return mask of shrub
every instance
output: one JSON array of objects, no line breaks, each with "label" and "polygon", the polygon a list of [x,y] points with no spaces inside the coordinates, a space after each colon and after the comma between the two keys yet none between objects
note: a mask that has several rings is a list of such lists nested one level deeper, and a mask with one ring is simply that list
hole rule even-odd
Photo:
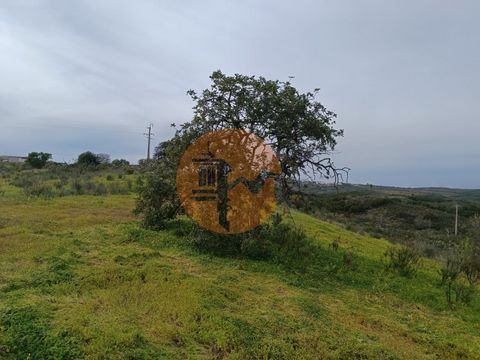
[{"label": "shrub", "polygon": [[129,193],[129,191],[128,187],[122,186],[122,183],[116,182],[111,182],[107,184],[108,193],[111,194],[125,194]]},{"label": "shrub", "polygon": [[102,183],[100,183],[95,186],[94,195],[99,196],[103,196],[107,194],[107,190],[106,186]]},{"label": "shrub", "polygon": [[54,194],[52,186],[49,185],[44,183],[35,182],[30,185],[25,187],[24,188],[24,192],[26,196],[31,197],[37,197],[50,198],[54,197],[55,194]]},{"label": "shrub", "polygon": [[131,243],[135,242],[136,243],[145,241],[147,232],[145,229],[134,226],[127,226],[125,230],[125,237],[122,241],[127,243]]},{"label": "shrub", "polygon": [[23,188],[34,185],[33,184],[33,180],[29,177],[23,175],[17,176],[11,181],[11,185],[22,188]]},{"label": "shrub", "polygon": [[330,245],[331,249],[336,252],[337,251],[339,250],[340,238],[341,237],[338,237],[334,239]]},{"label": "shrub", "polygon": [[134,213],[138,215],[143,215],[143,226],[150,229],[160,229],[164,228],[168,220],[173,219],[177,214],[180,209],[180,204],[176,194],[176,187],[175,182],[174,169],[170,168],[165,164],[159,164],[154,171],[147,173],[138,179],[137,186],[138,196]]},{"label": "shrub", "polygon": [[478,265],[476,257],[476,253],[472,251],[472,244],[469,240],[460,242],[450,253],[444,266],[440,271],[441,279],[441,284],[444,288],[447,304],[452,309],[459,303],[467,305],[472,301],[476,291],[476,287],[479,277]]},{"label": "shrub", "polygon": [[96,166],[100,164],[101,163],[99,157],[91,151],[86,151],[88,152],[81,153],[78,157],[77,161],[77,165],[86,166]]},{"label": "shrub", "polygon": [[417,271],[420,265],[420,255],[415,249],[410,247],[403,246],[401,247],[392,247],[388,249],[385,253],[386,261],[385,266],[386,270],[394,271],[398,273],[403,276],[410,276],[414,275]]},{"label": "shrub", "polygon": [[278,263],[284,264],[288,267],[293,267],[305,270],[310,263],[317,250],[302,229],[293,225],[286,223],[282,223],[277,225],[268,225],[266,233],[267,239],[271,242],[272,246],[273,260]]},{"label": "shrub", "polygon": [[49,153],[39,152],[31,152],[30,154],[29,152],[26,162],[31,166],[34,168],[40,169],[44,167],[47,163],[48,160],[53,156]]},{"label": "shrub", "polygon": [[130,166],[128,165],[130,165],[129,161],[128,161],[124,159],[114,159],[111,164],[116,167]]},{"label": "shrub", "polygon": [[242,239],[248,234],[230,235],[224,235],[212,232],[199,227],[198,225],[194,224],[192,229],[185,229],[185,236],[189,236],[191,244],[195,249],[201,252],[213,254],[219,256],[223,256],[236,257],[241,255],[241,245]]},{"label": "shrub", "polygon": [[81,180],[77,178],[73,178],[75,179],[72,179],[72,188],[75,194],[80,195],[84,194],[83,193],[83,186]]},{"label": "shrub", "polygon": [[194,225],[177,232],[177,235],[183,235],[191,238],[192,245],[198,250],[202,252],[206,252],[221,256],[242,257],[258,260],[268,260],[291,269],[304,271],[309,266],[317,251],[317,249],[302,229],[288,223],[278,222],[274,220],[272,223],[263,224],[248,232],[235,235],[224,235],[211,232]]},{"label": "shrub", "polygon": [[345,250],[342,257],[342,264],[344,269],[347,270],[353,270],[357,268],[357,263],[355,254],[350,250]]},{"label": "shrub", "polygon": [[450,308],[453,308],[454,302],[454,298],[452,297],[452,293],[454,289],[457,280],[461,273],[461,262],[457,259],[449,258],[446,263],[444,267],[440,269],[441,281],[441,285],[443,285],[445,290],[445,294],[447,303]]},{"label": "shrub", "polygon": [[458,304],[468,305],[473,300],[476,290],[476,285],[465,281],[465,278],[462,278],[462,262],[457,259],[448,259],[446,264],[440,271],[441,278],[441,283],[444,287],[447,304],[452,309]]},{"label": "shrub", "polygon": [[[93,194],[97,195],[97,185],[95,182],[91,181],[85,181],[83,185],[83,187],[85,191],[86,194]],[[103,194],[98,194],[101,195]]]},{"label": "shrub", "polygon": [[55,181],[53,184],[56,189],[59,190],[63,189],[63,183],[62,185],[61,181]]},{"label": "shrub", "polygon": [[466,284],[463,282],[459,282],[455,283],[453,288],[455,292],[455,300],[457,303],[461,303],[465,305],[469,305],[472,301],[475,295],[476,291],[476,287],[468,284]]},{"label": "shrub", "polygon": [[109,181],[113,181],[113,175],[109,174],[106,176],[106,180]]},{"label": "shrub", "polygon": [[478,261],[475,256],[471,256],[465,260],[462,267],[462,271],[463,271],[465,275],[467,280],[471,286],[475,286],[477,283],[480,277],[480,273]]}]

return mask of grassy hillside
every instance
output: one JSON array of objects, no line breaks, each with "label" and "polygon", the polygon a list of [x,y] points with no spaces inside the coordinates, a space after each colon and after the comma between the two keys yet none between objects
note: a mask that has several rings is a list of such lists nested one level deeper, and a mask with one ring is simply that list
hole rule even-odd
[{"label": "grassy hillside", "polygon": [[[272,262],[220,256],[195,250],[181,230],[189,221],[182,219],[175,221],[166,231],[154,232],[141,229],[131,212],[134,202],[133,194],[103,196],[77,195],[47,199],[27,198],[22,190],[3,181],[0,205],[0,359],[32,358],[146,359],[168,358],[175,359],[295,359],[435,359],[480,358],[480,302],[477,298],[468,306],[449,311],[439,281],[438,264],[425,258],[418,274],[410,279],[383,270],[383,253],[391,245],[386,241],[360,235],[295,211],[289,220],[305,229],[317,248],[316,261],[303,271]],[[340,238],[340,251],[335,251],[329,246],[335,238]],[[352,266],[344,267],[344,255],[349,253]]]}]

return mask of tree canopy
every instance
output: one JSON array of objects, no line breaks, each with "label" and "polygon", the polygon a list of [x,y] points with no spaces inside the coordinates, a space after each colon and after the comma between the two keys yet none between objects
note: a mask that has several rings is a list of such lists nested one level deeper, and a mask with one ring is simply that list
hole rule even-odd
[{"label": "tree canopy", "polygon": [[268,80],[263,77],[238,75],[228,76],[217,70],[210,77],[212,82],[211,87],[198,94],[193,90],[187,91],[195,103],[193,120],[182,125],[176,135],[181,137],[194,138],[204,133],[222,128],[238,128],[254,133],[271,145],[281,162],[284,179],[299,180],[301,175],[311,178],[320,177],[339,181],[348,169],[336,167],[330,156],[337,143],[337,138],[343,136],[343,130],[334,128],[336,115],[316,100],[319,89],[304,93],[299,92],[291,83],[274,80]]},{"label": "tree canopy", "polygon": [[78,156],[77,163],[78,165],[89,166],[95,166],[100,164],[101,162],[98,156],[94,153],[90,151],[87,151],[82,153]]},{"label": "tree canopy", "polygon": [[175,172],[181,157],[188,145],[205,133],[224,128],[234,128],[251,132],[264,139],[272,147],[281,163],[282,171],[280,182],[285,194],[292,189],[292,184],[303,176],[310,178],[322,177],[339,181],[348,169],[336,167],[330,156],[337,143],[337,138],[343,136],[343,131],[335,128],[336,113],[328,110],[316,99],[319,89],[302,94],[289,81],[268,80],[262,77],[239,75],[228,76],[219,71],[214,71],[210,77],[212,85],[200,93],[190,89],[187,93],[195,103],[193,119],[179,126],[173,138],[159,144],[155,149],[154,162],[140,187],[136,212],[144,214],[146,225],[156,227],[163,218],[171,218],[180,207],[175,192]]},{"label": "tree canopy", "polygon": [[26,162],[32,166],[33,168],[37,168],[38,169],[42,168],[46,165],[47,161],[51,159],[52,158],[52,154],[43,152],[30,152],[28,155]]}]

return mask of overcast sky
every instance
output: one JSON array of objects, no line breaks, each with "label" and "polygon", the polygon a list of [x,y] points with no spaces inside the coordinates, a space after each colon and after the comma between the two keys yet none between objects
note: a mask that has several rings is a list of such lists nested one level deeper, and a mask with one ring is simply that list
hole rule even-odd
[{"label": "overcast sky", "polygon": [[169,124],[191,120],[193,103],[185,93],[189,89],[201,90],[209,85],[209,75],[217,68],[228,74],[260,75],[273,79],[287,80],[294,75],[294,85],[302,91],[321,88],[318,100],[338,115],[338,126],[346,131],[334,157],[338,165],[351,167],[350,182],[406,186],[439,186],[480,188],[480,1],[415,0],[247,1],[37,1],[1,0],[0,5],[0,154],[24,155],[30,151],[52,152],[56,161],[70,161],[84,150],[108,153],[114,158],[126,158],[132,161],[145,157],[146,141],[142,134],[150,121],[154,124],[155,144],[174,134]]}]

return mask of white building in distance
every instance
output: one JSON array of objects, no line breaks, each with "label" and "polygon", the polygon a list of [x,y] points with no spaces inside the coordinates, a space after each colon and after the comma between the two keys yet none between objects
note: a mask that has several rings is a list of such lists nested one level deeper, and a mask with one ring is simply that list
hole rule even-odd
[{"label": "white building in distance", "polygon": [[0,162],[17,163],[23,163],[26,161],[27,157],[17,156],[0,155]]}]

